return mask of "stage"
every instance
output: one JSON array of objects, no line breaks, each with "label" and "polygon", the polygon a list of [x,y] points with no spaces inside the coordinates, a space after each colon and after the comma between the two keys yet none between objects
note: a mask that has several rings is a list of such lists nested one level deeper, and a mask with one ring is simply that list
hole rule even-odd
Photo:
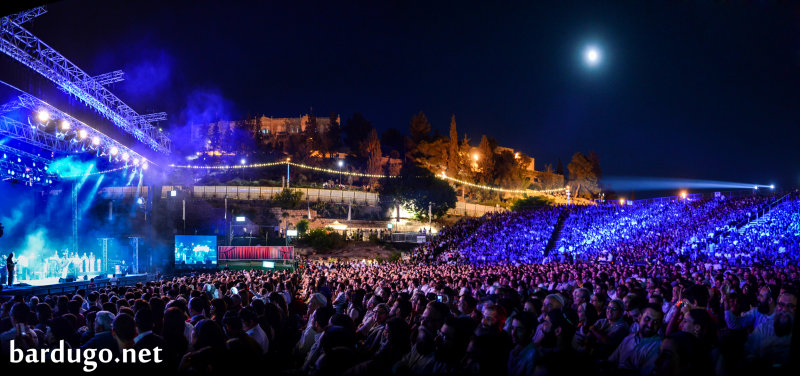
[{"label": "stage", "polygon": [[[87,275],[87,280],[80,279],[73,282],[67,282],[59,283],[59,278],[49,278],[25,281],[11,286],[5,286],[0,292],[0,296],[15,296],[44,295],[72,293],[79,289],[83,289],[90,291],[111,286],[124,285],[126,286],[155,279],[155,275],[141,274],[132,274],[115,278],[113,275],[105,275],[101,276],[97,275],[93,277]],[[94,282],[89,281],[91,278],[95,278]]]}]

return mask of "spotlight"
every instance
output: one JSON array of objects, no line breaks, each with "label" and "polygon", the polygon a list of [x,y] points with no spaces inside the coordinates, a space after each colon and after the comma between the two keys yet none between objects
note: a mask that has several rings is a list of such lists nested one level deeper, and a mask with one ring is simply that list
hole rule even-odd
[{"label": "spotlight", "polygon": [[620,205],[624,205],[625,201],[625,200],[626,199],[623,198],[619,199],[619,201]]},{"label": "spotlight", "polygon": [[241,159],[240,163],[241,165],[245,165],[246,164],[246,160],[245,159]]},{"label": "spotlight", "polygon": [[775,189],[774,183],[773,185],[770,185],[770,189]]},{"label": "spotlight", "polygon": [[85,139],[88,135],[88,132],[84,129],[82,129],[78,131],[78,135],[81,140]]},{"label": "spotlight", "polygon": [[62,120],[61,125],[61,129],[62,131],[66,131],[70,129],[71,128],[71,124],[66,120]]},{"label": "spotlight", "polygon": [[685,199],[687,196],[687,195],[686,191],[682,191],[680,195],[681,197],[681,198]]},{"label": "spotlight", "polygon": [[139,197],[137,200],[137,204],[142,205],[144,203],[143,198]]},{"label": "spotlight", "polygon": [[754,190],[758,190],[759,187],[758,186],[754,186]]},{"label": "spotlight", "polygon": [[343,167],[344,163],[342,160],[339,160],[338,163],[338,167],[341,168]]},{"label": "spotlight", "polygon": [[118,147],[114,146],[110,148],[110,154],[111,156],[115,156],[117,155],[119,151]]},{"label": "spotlight", "polygon": [[94,146],[98,146],[100,143],[100,138],[96,136],[92,138],[92,143]]},{"label": "spotlight", "polygon": [[128,153],[126,151],[122,156],[122,160],[126,162],[128,161],[130,157]]},{"label": "spotlight", "polygon": [[133,165],[136,166],[138,166],[140,162],[141,161],[137,158],[136,157],[133,161]]},{"label": "spotlight", "polygon": [[149,165],[146,161],[142,163],[142,168],[143,170],[147,170],[149,166]]},{"label": "spotlight", "polygon": [[50,117],[50,114],[45,110],[40,110],[37,115],[38,120],[43,123],[49,121]]}]

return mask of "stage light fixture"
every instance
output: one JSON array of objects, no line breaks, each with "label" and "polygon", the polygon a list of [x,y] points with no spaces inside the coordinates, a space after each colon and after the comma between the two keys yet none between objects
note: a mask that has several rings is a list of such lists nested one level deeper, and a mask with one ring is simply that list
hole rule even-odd
[{"label": "stage light fixture", "polygon": [[111,156],[115,156],[117,155],[119,151],[118,147],[114,146],[110,148],[110,154]]},{"label": "stage light fixture", "polygon": [[71,128],[71,124],[66,120],[62,120],[61,125],[61,130],[63,131],[67,131]]},{"label": "stage light fixture", "polygon": [[88,132],[84,129],[80,129],[78,132],[79,139],[83,140],[84,139],[88,136]]},{"label": "stage light fixture", "polygon": [[96,136],[92,138],[92,143],[94,146],[98,146],[100,143],[100,138]]},{"label": "stage light fixture", "polygon": [[142,168],[143,170],[147,170],[149,166],[149,165],[146,161],[142,163]]},{"label": "stage light fixture", "polygon": [[50,113],[45,110],[40,110],[37,115],[38,120],[43,123],[49,121],[50,117]]},{"label": "stage light fixture", "polygon": [[133,161],[133,165],[135,166],[139,166],[140,160],[137,158],[136,157]]},{"label": "stage light fixture", "polygon": [[128,161],[130,157],[128,153],[126,151],[122,156],[122,160],[126,162]]},{"label": "stage light fixture", "polygon": [[775,188],[774,184],[772,185],[770,185],[770,189],[774,189]]}]

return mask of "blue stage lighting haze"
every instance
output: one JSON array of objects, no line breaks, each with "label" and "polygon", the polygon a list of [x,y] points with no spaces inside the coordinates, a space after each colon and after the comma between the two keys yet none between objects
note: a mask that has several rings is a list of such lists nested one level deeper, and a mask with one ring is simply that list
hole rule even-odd
[{"label": "blue stage lighting haze", "polygon": [[769,185],[764,185],[751,183],[729,182],[723,181],[671,178],[643,177],[607,177],[603,179],[603,184],[612,190],[620,192],[633,190],[638,191],[649,191],[679,189],[752,189],[756,186],[763,188],[769,188]]}]

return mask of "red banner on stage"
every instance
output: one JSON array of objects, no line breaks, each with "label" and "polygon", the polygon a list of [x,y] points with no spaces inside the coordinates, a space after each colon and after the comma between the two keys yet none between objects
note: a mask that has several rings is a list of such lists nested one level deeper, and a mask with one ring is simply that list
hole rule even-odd
[{"label": "red banner on stage", "polygon": [[218,249],[218,260],[268,260],[272,259],[285,260],[290,260],[294,259],[294,246],[220,246]]}]

